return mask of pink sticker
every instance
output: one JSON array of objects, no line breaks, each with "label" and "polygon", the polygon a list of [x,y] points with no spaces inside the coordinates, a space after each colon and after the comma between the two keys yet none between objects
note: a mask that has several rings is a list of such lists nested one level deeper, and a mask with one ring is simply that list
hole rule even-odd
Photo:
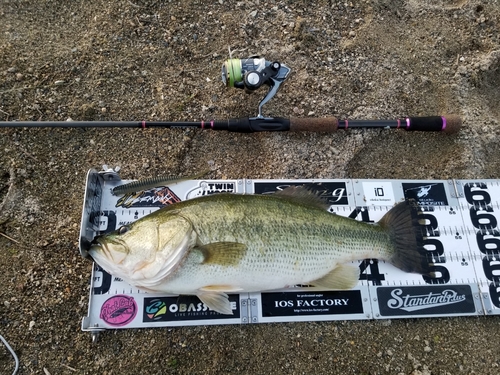
[{"label": "pink sticker", "polygon": [[133,297],[128,296],[124,295],[116,295],[106,300],[101,307],[100,318],[104,320],[108,324],[112,326],[124,326],[131,322],[135,317],[137,313],[138,308],[136,303]]}]

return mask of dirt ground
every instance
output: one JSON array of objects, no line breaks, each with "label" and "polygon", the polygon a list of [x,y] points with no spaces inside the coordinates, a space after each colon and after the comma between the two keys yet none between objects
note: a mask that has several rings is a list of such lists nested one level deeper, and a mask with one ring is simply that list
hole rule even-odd
[{"label": "dirt ground", "polygon": [[[236,1],[80,0],[0,0],[0,120],[189,120],[238,118],[255,115],[263,90],[253,95],[223,87],[219,71],[231,48],[234,58],[258,55],[285,63],[294,71],[276,97],[263,108],[267,116],[323,117],[374,119],[454,113],[463,117],[463,129],[456,135],[383,130],[354,130],[331,133],[266,133],[240,134],[193,129],[49,129],[5,128],[0,130],[0,232],[10,237],[0,236],[0,332],[15,350],[21,362],[19,374],[266,374],[499,374],[500,357],[500,326],[497,316],[480,317],[196,327],[109,331],[93,346],[89,334],[80,330],[81,319],[87,312],[91,263],[78,255],[78,239],[86,172],[105,164],[122,167],[122,178],[133,179],[166,174],[188,174],[199,169],[201,160],[213,160],[215,167],[208,178],[397,178],[431,179],[500,178],[500,86],[500,5],[498,0],[439,0],[303,1],[271,0]],[[5,347],[0,346],[0,374],[11,374],[14,363]]]}]

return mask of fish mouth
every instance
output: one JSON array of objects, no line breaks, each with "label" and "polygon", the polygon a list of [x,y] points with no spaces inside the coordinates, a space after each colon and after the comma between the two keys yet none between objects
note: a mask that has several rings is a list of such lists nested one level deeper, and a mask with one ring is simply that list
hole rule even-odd
[{"label": "fish mouth", "polygon": [[96,258],[101,258],[103,257],[108,258],[112,260],[113,258],[110,251],[108,249],[106,245],[100,242],[98,237],[96,237],[91,243],[90,248],[88,252],[89,257],[95,262],[96,262]]},{"label": "fish mouth", "polygon": [[104,252],[105,247],[96,239],[94,239],[91,243],[89,248],[87,252],[87,257],[91,260],[95,262],[96,262],[94,258],[93,254],[96,254],[100,252]]},{"label": "fish mouth", "polygon": [[[90,248],[88,252],[91,259],[95,262],[102,266],[100,263],[105,262],[117,265],[121,265],[126,257],[126,252],[122,252],[114,250],[109,245],[109,243],[100,241],[99,235],[92,242]],[[124,246],[120,244],[116,244],[112,243],[113,245]],[[96,261],[96,258],[101,261]]]}]

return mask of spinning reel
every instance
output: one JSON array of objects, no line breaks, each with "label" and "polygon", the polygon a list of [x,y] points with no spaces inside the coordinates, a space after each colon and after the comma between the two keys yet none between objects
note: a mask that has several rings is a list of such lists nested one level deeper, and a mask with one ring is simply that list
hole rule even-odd
[{"label": "spinning reel", "polygon": [[289,67],[276,61],[272,62],[268,61],[263,58],[256,56],[245,59],[229,59],[225,61],[222,67],[222,80],[227,87],[233,87],[243,89],[247,92],[250,93],[265,85],[269,86],[269,91],[259,104],[258,109],[258,119],[263,119],[262,110],[263,105],[273,98],[279,89],[281,85],[286,79],[291,71]]}]

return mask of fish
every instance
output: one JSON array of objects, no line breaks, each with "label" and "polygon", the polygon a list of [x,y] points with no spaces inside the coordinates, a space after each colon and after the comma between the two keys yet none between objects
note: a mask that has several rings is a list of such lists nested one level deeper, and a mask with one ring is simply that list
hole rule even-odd
[{"label": "fish", "polygon": [[91,245],[89,253],[93,260],[109,273],[144,291],[183,295],[195,295],[209,308],[222,314],[233,314],[227,293],[254,292],[286,288],[296,285],[310,285],[329,290],[353,289],[359,281],[359,267],[353,266],[352,261],[374,258],[387,261],[404,271],[425,274],[428,263],[423,246],[423,233],[419,228],[416,206],[407,200],[399,203],[389,210],[377,224],[362,222],[328,212],[329,204],[305,187],[292,186],[272,195],[262,195],[222,193],[190,199],[167,206],[106,234],[96,236]]}]

